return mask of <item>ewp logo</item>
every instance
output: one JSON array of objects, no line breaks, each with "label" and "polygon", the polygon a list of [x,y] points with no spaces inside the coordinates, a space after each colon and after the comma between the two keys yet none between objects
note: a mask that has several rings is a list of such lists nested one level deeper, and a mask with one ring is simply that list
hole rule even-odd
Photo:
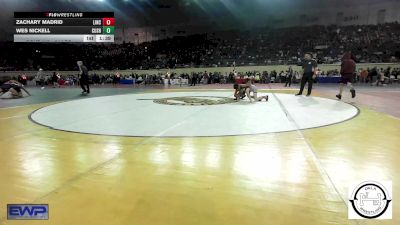
[{"label": "ewp logo", "polygon": [[44,204],[8,204],[7,207],[7,219],[10,220],[48,220],[49,216],[48,204],[42,205]]}]

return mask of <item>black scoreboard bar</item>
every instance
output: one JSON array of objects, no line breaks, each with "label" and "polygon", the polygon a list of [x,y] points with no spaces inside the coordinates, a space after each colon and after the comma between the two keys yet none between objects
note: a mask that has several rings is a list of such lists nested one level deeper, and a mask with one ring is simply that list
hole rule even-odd
[{"label": "black scoreboard bar", "polygon": [[114,16],[114,12],[14,12],[14,18],[113,18]]},{"label": "black scoreboard bar", "polygon": [[17,26],[103,26],[103,21],[102,19],[89,18],[67,18],[69,19],[61,18],[37,18],[33,19],[27,18],[18,18],[14,20],[14,25]]},{"label": "black scoreboard bar", "polygon": [[78,26],[70,27],[66,26],[60,27],[53,27],[55,26],[49,27],[42,26],[40,27],[18,27],[14,29],[16,29],[15,34],[103,34],[103,27],[98,27]]},{"label": "black scoreboard bar", "polygon": [[114,42],[114,31],[115,25],[114,12],[14,12],[14,42]]}]

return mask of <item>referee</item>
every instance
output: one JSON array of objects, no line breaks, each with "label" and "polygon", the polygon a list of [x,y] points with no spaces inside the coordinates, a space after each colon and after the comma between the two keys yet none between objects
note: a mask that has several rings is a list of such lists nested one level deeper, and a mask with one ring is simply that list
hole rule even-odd
[{"label": "referee", "polygon": [[300,90],[298,94],[296,94],[296,96],[301,95],[304,89],[305,83],[308,82],[308,87],[307,96],[310,96],[311,94],[312,89],[313,81],[315,77],[315,72],[317,69],[317,63],[313,58],[312,60],[311,55],[310,53],[306,53],[302,64],[303,72],[303,77],[302,75]]}]

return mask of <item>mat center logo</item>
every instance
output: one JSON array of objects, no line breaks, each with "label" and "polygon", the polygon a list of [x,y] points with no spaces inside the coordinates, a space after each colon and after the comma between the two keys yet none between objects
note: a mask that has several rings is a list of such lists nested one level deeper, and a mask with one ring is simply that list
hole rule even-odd
[{"label": "mat center logo", "polygon": [[207,105],[211,105],[226,104],[233,103],[236,101],[232,98],[225,97],[207,96],[187,96],[185,97],[172,97],[157,99],[156,99],[152,101],[159,104],[176,105],[186,105],[190,106]]},{"label": "mat center logo", "polygon": [[373,219],[377,218],[382,219],[391,219],[391,197],[391,182],[382,182],[368,181],[360,184],[355,187],[352,192],[349,199],[350,203],[349,208],[349,219]]}]

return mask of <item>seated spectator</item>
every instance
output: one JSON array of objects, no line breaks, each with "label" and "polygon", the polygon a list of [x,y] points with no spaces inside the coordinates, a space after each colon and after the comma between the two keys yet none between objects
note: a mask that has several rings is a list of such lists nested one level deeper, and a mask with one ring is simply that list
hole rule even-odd
[{"label": "seated spectator", "polygon": [[368,75],[368,71],[366,69],[362,69],[361,67],[360,78],[360,82],[365,83],[367,80]]}]

